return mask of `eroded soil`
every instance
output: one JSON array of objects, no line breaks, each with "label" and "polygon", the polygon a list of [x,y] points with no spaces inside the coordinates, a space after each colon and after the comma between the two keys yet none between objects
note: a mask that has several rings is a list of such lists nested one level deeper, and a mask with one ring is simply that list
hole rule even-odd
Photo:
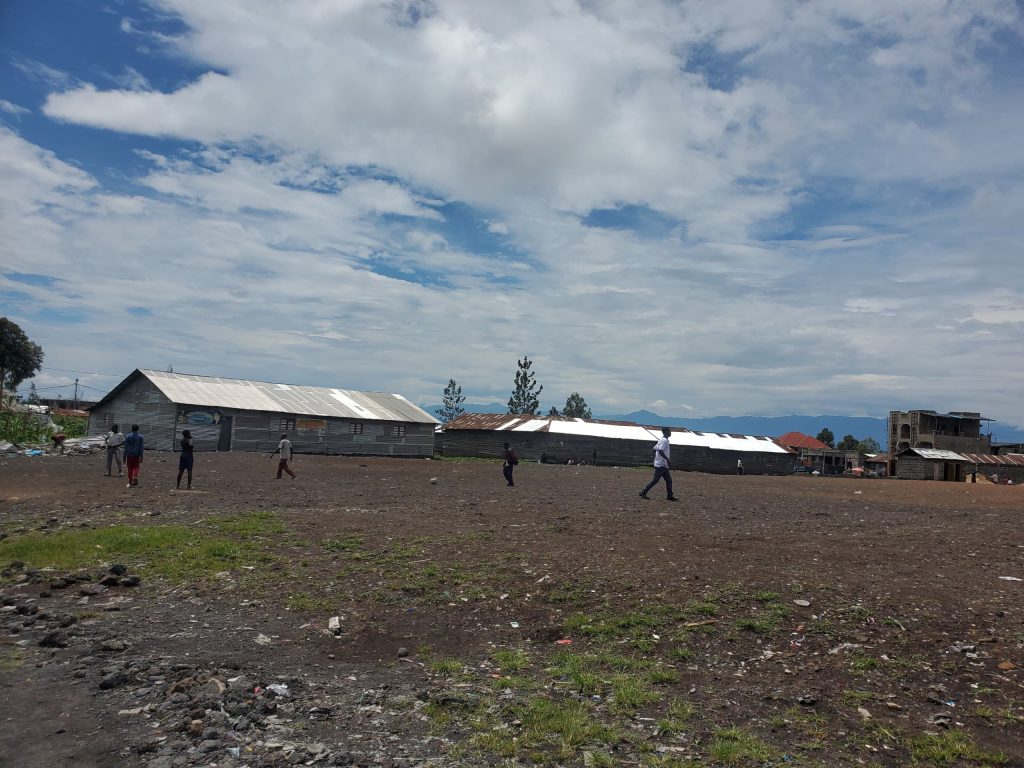
[{"label": "eroded soil", "polygon": [[[138,489],[104,476],[100,457],[0,458],[0,592],[0,766],[45,766],[494,765],[806,766],[1024,765],[1024,488],[909,481],[675,474],[678,503],[636,497],[649,472],[620,468],[521,465],[513,488],[506,488],[497,463],[297,457],[298,480],[273,480],[275,464],[245,453],[198,456],[194,491],[174,491],[175,456],[150,453]],[[179,532],[175,544],[148,551],[133,549],[133,536],[146,537],[154,526]],[[137,587],[97,583],[115,563],[142,579]],[[59,542],[60,566],[41,542]]]}]

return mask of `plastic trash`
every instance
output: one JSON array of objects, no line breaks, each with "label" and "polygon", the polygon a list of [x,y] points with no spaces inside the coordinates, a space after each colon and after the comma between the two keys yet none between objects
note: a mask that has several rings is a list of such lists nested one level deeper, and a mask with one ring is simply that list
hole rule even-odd
[{"label": "plastic trash", "polygon": [[267,690],[273,693],[277,696],[283,698],[287,697],[289,694],[289,689],[287,684],[279,683],[274,683],[267,686]]}]

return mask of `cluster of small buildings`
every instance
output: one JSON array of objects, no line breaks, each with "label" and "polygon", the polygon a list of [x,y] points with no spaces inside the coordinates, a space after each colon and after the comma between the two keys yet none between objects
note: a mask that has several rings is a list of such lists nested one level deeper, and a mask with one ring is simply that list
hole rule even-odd
[{"label": "cluster of small buildings", "polygon": [[[273,451],[281,435],[287,433],[298,453],[408,457],[455,456],[500,457],[507,441],[522,459],[543,462],[634,466],[650,464],[652,444],[660,437],[660,427],[608,420],[493,414],[465,414],[442,426],[435,418],[399,394],[282,384],[141,369],[133,372],[90,408],[88,435],[103,435],[116,423],[124,430],[138,423],[150,449],[174,451],[185,428],[191,432],[197,451]],[[890,413],[890,453],[873,456],[834,449],[810,436],[792,432],[779,438],[672,429],[672,466],[679,470],[718,473],[788,474],[799,468],[824,474],[861,473],[920,479],[964,480],[971,471],[1024,482],[1024,454],[1000,454],[981,431],[982,416],[975,413],[937,414],[931,410]]]}]

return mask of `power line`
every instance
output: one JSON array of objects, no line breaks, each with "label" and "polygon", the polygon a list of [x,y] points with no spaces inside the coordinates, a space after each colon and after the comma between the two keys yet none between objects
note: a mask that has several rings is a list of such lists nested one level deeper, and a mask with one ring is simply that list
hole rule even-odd
[{"label": "power line", "polygon": [[122,376],[119,374],[109,374],[96,372],[82,371],[69,369],[65,369],[45,367],[41,367],[41,370],[65,372],[108,377],[116,378]]}]

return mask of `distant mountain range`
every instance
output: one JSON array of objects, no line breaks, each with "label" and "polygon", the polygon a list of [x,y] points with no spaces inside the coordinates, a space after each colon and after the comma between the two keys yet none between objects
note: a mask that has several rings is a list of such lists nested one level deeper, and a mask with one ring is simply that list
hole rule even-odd
[{"label": "distant mountain range", "polygon": [[[618,415],[594,415],[600,419],[629,421],[647,425],[684,427],[696,431],[769,436],[777,437],[795,430],[815,437],[824,427],[830,429],[838,442],[848,433],[859,440],[872,437],[885,449],[888,438],[887,418],[859,417],[828,415],[815,416],[793,415],[772,417],[750,416],[726,416],[703,418],[664,416],[645,410]],[[989,429],[995,442],[1024,442],[1024,431],[991,421]],[[464,405],[466,411],[472,413],[504,413],[507,405],[500,403]],[[440,405],[422,407],[434,416]]]}]

